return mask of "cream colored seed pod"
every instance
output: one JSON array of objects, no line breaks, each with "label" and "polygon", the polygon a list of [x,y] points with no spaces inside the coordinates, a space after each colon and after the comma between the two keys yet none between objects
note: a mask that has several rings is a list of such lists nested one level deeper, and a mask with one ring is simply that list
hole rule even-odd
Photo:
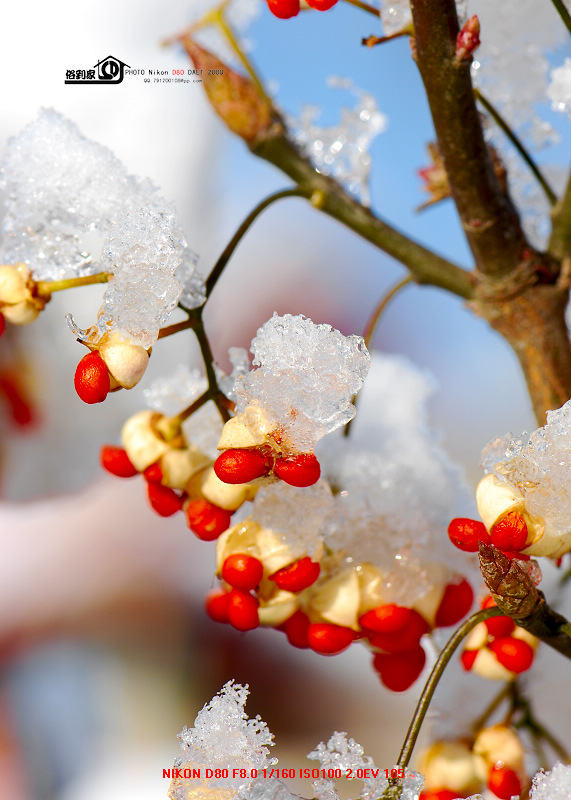
[{"label": "cream colored seed pod", "polygon": [[524,749],[517,735],[508,727],[499,724],[480,730],[473,745],[473,753],[482,760],[478,766],[478,772],[485,780],[490,769],[498,763],[519,773],[524,770]]},{"label": "cream colored seed pod", "polygon": [[211,460],[195,446],[191,445],[182,449],[176,448],[169,448],[160,459],[160,466],[163,478],[162,483],[170,488],[183,489],[195,474],[210,464]]},{"label": "cream colored seed pod", "polygon": [[319,618],[328,622],[350,628],[356,631],[360,630],[358,622],[360,603],[360,590],[359,579],[356,569],[352,566],[344,569],[338,574],[315,585],[315,589],[311,594],[306,605],[306,612],[313,622]]},{"label": "cream colored seed pod", "polygon": [[228,529],[217,539],[216,548],[216,566],[217,574],[220,575],[225,559],[230,555],[236,553],[246,553],[254,556],[262,562],[264,569],[264,576],[267,577],[283,567],[297,560],[298,556],[293,552],[280,533],[264,528],[252,520],[247,520]]},{"label": "cream colored seed pod", "polygon": [[123,388],[130,389],[139,383],[148,365],[149,353],[144,347],[126,342],[116,331],[103,337],[98,344],[97,348],[110,373]]},{"label": "cream colored seed pod", "polygon": [[488,532],[510,512],[515,511],[522,515],[526,523],[528,531],[527,547],[521,551],[527,553],[527,548],[542,538],[544,534],[545,521],[541,518],[530,515],[526,510],[524,497],[516,488],[501,480],[495,474],[488,474],[480,482],[476,490],[476,500],[478,511]]},{"label": "cream colored seed pod", "polygon": [[435,625],[435,617],[445,592],[446,585],[452,581],[453,577],[449,571],[445,566],[439,564],[431,563],[425,567],[431,586],[427,592],[413,604],[412,608],[418,612],[427,622],[433,628]]},{"label": "cream colored seed pod", "polygon": [[424,790],[447,788],[466,797],[482,790],[482,781],[479,774],[477,761],[468,746],[460,742],[436,742],[420,754],[416,768],[425,776]]},{"label": "cream colored seed pod", "polygon": [[[273,590],[271,586],[268,592],[272,592],[266,599],[263,584],[258,593],[258,597],[260,604],[258,611],[259,620],[261,625],[275,627],[282,624],[298,610],[299,604],[298,595],[287,591],[277,589],[276,585],[273,583]],[[270,584],[274,582],[266,581],[262,583]]]},{"label": "cream colored seed pod", "polygon": [[192,476],[186,487],[187,493],[192,497],[202,497],[224,510],[235,511],[246,501],[254,499],[258,486],[251,484],[226,484],[218,478],[212,467],[209,467]]},{"label": "cream colored seed pod", "polygon": [[473,664],[471,671],[486,679],[493,680],[511,681],[516,677],[515,673],[510,671],[499,662],[492,651],[486,647],[478,651],[478,653]]},{"label": "cream colored seed pod", "polygon": [[155,432],[154,423],[160,419],[161,415],[150,410],[144,410],[129,418],[122,428],[121,437],[122,442],[131,462],[139,472],[143,472],[146,468],[160,459],[169,449],[168,444]]},{"label": "cream colored seed pod", "polygon": [[359,585],[360,600],[357,614],[358,618],[369,611],[385,603],[386,601],[383,596],[384,586],[384,576],[375,566],[366,562],[356,566],[355,570],[357,574]]},{"label": "cream colored seed pod", "polygon": [[29,269],[23,264],[15,265],[0,265],[0,306],[7,305],[15,305],[27,300],[31,297],[31,293],[28,284],[30,273]]},{"label": "cream colored seed pod", "polygon": [[266,444],[267,437],[261,433],[253,431],[246,425],[244,415],[237,415],[226,422],[223,428],[220,440],[218,446],[218,450],[235,449],[245,449],[258,447]]},{"label": "cream colored seed pod", "polygon": [[[227,787],[211,787],[204,781],[199,784],[198,780],[190,781],[184,778],[174,778],[171,782],[168,793],[169,800],[232,800],[237,796],[238,792],[237,788]],[[179,768],[184,776],[184,771],[189,769],[192,776],[193,770],[200,769],[204,772],[204,765],[197,766],[194,762],[184,762]],[[200,785],[190,785],[193,783]]]},{"label": "cream colored seed pod", "polygon": [[489,640],[489,636],[487,628],[484,622],[481,622],[476,625],[464,640],[464,650],[476,650],[486,646]]}]

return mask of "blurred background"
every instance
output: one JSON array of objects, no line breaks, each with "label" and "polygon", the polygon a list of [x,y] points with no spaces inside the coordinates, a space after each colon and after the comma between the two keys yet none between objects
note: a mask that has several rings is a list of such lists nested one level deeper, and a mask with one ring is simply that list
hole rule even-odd
[{"label": "blurred background", "polygon": [[[16,408],[5,393],[1,410],[0,597],[0,794],[8,800],[82,800],[166,797],[169,781],[161,777],[178,753],[176,734],[229,678],[251,684],[250,715],[260,714],[275,734],[281,767],[307,766],[303,755],[336,730],[347,730],[383,770],[395,762],[420,685],[401,697],[382,688],[362,647],[330,659],[292,649],[276,631],[258,631],[244,635],[208,621],[201,605],[213,581],[214,547],[197,541],[179,518],[161,520],[148,508],[140,481],[119,481],[101,474],[98,459],[100,444],[117,441],[125,417],[144,406],[142,390],[156,376],[168,376],[179,363],[199,365],[193,334],[183,334],[156,345],[145,382],[132,391],[114,394],[102,406],[85,407],[73,391],[73,373],[82,353],[64,322],[68,310],[85,327],[93,320],[102,291],[95,287],[56,297],[34,325],[2,340],[4,372],[16,373],[29,396],[31,409]],[[189,63],[181,49],[160,47],[162,40],[186,27],[208,3],[195,0],[103,0],[78,4],[69,0],[3,5],[2,17],[0,149],[45,107],[53,107],[76,122],[86,136],[109,147],[133,174],[150,178],[177,207],[190,247],[200,255],[199,269],[206,274],[247,212],[268,193],[289,186],[288,180],[226,133],[207,105],[200,84],[144,83],[141,77],[128,77],[118,86],[65,86],[65,70],[88,68],[111,53],[134,69],[188,69]],[[380,32],[376,19],[342,3],[326,14],[307,13],[285,23],[273,18],[263,3],[247,32],[253,59],[284,111],[298,117],[303,103],[321,106],[320,125],[338,124],[341,105],[354,106],[355,99],[347,90],[327,88],[327,76],[351,77],[356,86],[372,92],[389,125],[372,146],[371,205],[385,219],[457,263],[469,268],[470,259],[450,200],[418,214],[414,209],[426,199],[417,170],[429,163],[426,147],[432,136],[428,111],[406,38],[370,50],[360,46],[361,37]],[[376,302],[405,273],[398,264],[297,198],[271,206],[243,240],[207,306],[206,323],[216,360],[226,369],[228,346],[248,346],[257,328],[275,312],[305,315],[349,333],[360,333]],[[377,350],[404,355],[435,378],[428,419],[452,459],[465,471],[469,485],[477,483],[479,451],[494,435],[536,427],[517,362],[503,341],[457,299],[435,289],[408,286],[386,310],[375,337]],[[563,736],[571,734],[545,686],[538,693],[544,715]],[[542,652],[532,675],[537,684],[554,669],[553,655]],[[466,705],[493,690],[474,677],[463,698]],[[564,142],[538,157],[548,164],[569,161]],[[549,120],[565,136],[566,118]],[[559,64],[570,48],[560,47],[554,56]]]}]

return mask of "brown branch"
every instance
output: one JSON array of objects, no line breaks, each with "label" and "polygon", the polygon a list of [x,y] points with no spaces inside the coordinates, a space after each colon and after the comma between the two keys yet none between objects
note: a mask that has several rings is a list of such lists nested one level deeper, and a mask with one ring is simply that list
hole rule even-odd
[{"label": "brown branch", "polygon": [[498,608],[505,614],[513,618],[518,625],[568,658],[571,658],[571,624],[561,615],[549,607],[542,592],[538,590],[528,576],[515,561],[509,559],[495,547],[481,542],[479,560],[484,580]]},{"label": "brown branch", "polygon": [[571,173],[570,173],[564,195],[556,204],[552,210],[551,214],[552,218],[552,230],[547,250],[550,255],[559,259],[568,258],[571,254]]},{"label": "brown branch", "polygon": [[336,219],[373,244],[405,265],[417,283],[436,286],[467,299],[473,297],[473,283],[469,273],[414,241],[382,220],[348,194],[334,179],[317,172],[307,157],[302,154],[287,136],[285,126],[277,120],[274,125],[248,146],[254,154],[276,166],[302,187],[310,187],[319,197],[319,202],[314,203],[320,210]]},{"label": "brown branch", "polygon": [[456,55],[456,43],[459,27],[454,0],[410,0],[416,40],[415,54],[429,104],[441,154],[443,159],[451,189],[467,239],[479,272],[492,278],[500,277],[515,269],[520,260],[522,251],[527,246],[514,208],[498,182],[484,137],[470,78],[470,59],[457,60]]}]

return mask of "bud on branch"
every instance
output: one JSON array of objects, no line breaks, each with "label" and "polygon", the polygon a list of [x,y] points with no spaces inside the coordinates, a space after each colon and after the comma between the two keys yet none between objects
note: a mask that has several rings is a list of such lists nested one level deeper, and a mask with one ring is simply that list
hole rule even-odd
[{"label": "bud on branch", "polygon": [[469,18],[460,31],[457,36],[456,43],[456,59],[457,63],[471,59],[473,54],[480,44],[480,23],[476,14]]}]

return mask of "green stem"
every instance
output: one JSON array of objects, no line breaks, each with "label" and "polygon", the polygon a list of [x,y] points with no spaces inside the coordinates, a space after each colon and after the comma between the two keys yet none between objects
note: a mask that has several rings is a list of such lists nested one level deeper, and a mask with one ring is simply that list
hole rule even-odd
[{"label": "green stem", "polygon": [[474,722],[472,727],[475,734],[481,729],[503,701],[509,697],[512,692],[513,682],[508,682],[492,700],[484,711]]},{"label": "green stem", "polygon": [[498,111],[490,102],[487,98],[483,96],[479,89],[474,88],[474,96],[482,105],[510,140],[532,172],[543,190],[551,206],[556,203],[557,197],[545,178],[517,135]]},{"label": "green stem", "polygon": [[259,203],[245,219],[240,226],[230,241],[214,266],[206,282],[206,295],[208,298],[237,246],[252,224],[263,211],[270,205],[278,200],[289,197],[304,197],[308,198],[312,195],[312,190],[304,187],[296,187],[296,188],[279,191],[269,196]]},{"label": "green stem", "polygon": [[217,383],[213,365],[214,360],[208,339],[204,327],[202,319],[202,309],[197,309],[192,316],[197,320],[194,330],[201,351],[208,383],[208,389],[209,399],[213,399],[224,422],[230,420],[230,413],[224,403],[227,400],[220,390]]},{"label": "green stem", "polygon": [[174,417],[173,420],[180,424],[187,419],[212,398],[212,391],[207,390],[185,409]]},{"label": "green stem", "polygon": [[563,0],[552,0],[552,2],[569,32],[571,33],[571,16],[564,3]]},{"label": "green stem", "polygon": [[345,2],[378,17],[380,16],[380,10],[376,8],[361,0],[345,0]]},{"label": "green stem", "polygon": [[445,669],[457,647],[472,629],[478,624],[492,617],[502,615],[501,610],[495,606],[477,612],[467,619],[453,634],[441,652],[431,672],[420,697],[397,762],[397,767],[406,768],[409,764],[413,749],[420,731],[420,729],[438,683]]},{"label": "green stem", "polygon": [[40,296],[48,296],[55,292],[83,286],[103,283],[107,283],[112,277],[112,273],[102,272],[92,275],[68,279],[64,279],[57,281],[38,281],[35,283],[36,289],[36,294]]}]

